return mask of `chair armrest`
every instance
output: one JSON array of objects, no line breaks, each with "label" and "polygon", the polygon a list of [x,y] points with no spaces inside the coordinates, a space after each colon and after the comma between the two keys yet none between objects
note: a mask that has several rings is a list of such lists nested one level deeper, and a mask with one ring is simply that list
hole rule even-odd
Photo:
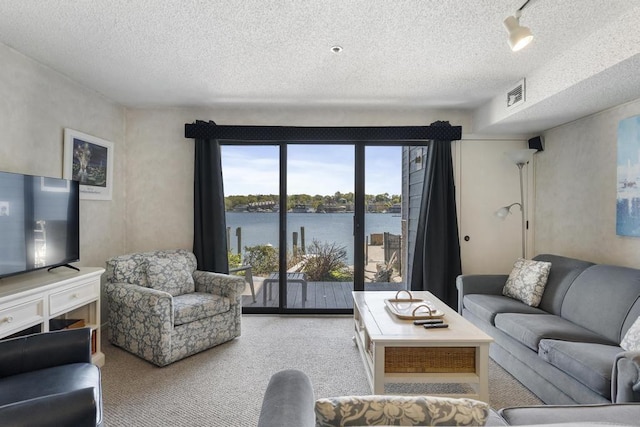
[{"label": "chair armrest", "polygon": [[193,274],[195,282],[196,291],[209,293],[226,297],[230,299],[232,304],[236,303],[240,303],[241,295],[244,290],[246,283],[244,278],[240,276],[204,271],[196,270]]},{"label": "chair armrest", "polygon": [[3,425],[18,427],[38,426],[43,427],[74,426],[79,427],[100,425],[102,421],[99,416],[93,387],[63,393],[45,396],[0,406],[0,419]]},{"label": "chair armrest", "polygon": [[271,377],[264,396],[257,427],[315,427],[314,394],[312,384],[306,374],[298,370],[289,369],[278,372]]},{"label": "chair armrest", "polygon": [[250,271],[251,271],[252,267],[251,265],[242,265],[242,266],[234,268],[230,268],[229,271],[229,273],[241,272],[242,271],[246,272],[247,270]]},{"label": "chair armrest", "polygon": [[456,278],[456,284],[458,291],[458,312],[462,313],[463,301],[464,295],[475,294],[482,294],[501,295],[503,288],[509,275],[501,274],[490,275],[486,274],[477,274],[475,275],[461,275]]},{"label": "chair armrest", "polygon": [[0,341],[0,378],[46,368],[75,363],[91,363],[91,328],[78,328],[37,334]]},{"label": "chair armrest", "polygon": [[110,322],[119,317],[113,315],[116,311],[121,312],[125,309],[130,313],[141,313],[145,318],[155,322],[163,322],[167,316],[170,320],[170,325],[173,325],[174,316],[173,309],[173,297],[169,293],[162,291],[131,284],[123,283],[107,283],[104,288],[110,313]]},{"label": "chair armrest", "polygon": [[612,403],[636,402],[640,402],[640,351],[626,351],[617,354],[613,368],[611,385],[612,389]]}]

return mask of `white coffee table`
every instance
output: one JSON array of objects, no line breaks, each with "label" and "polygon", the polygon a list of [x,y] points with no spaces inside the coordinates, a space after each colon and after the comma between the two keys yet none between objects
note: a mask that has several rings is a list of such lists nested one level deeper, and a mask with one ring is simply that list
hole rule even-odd
[{"label": "white coffee table", "polygon": [[[469,384],[474,392],[447,396],[472,398],[489,402],[488,380],[489,346],[493,339],[428,292],[412,292],[413,298],[428,300],[435,308],[444,313],[443,319],[450,327],[439,329],[428,329],[414,325],[412,320],[399,318],[386,307],[385,299],[395,299],[397,292],[353,291],[354,306],[355,341],[360,351],[369,383],[373,394],[384,394],[385,383],[452,383]],[[396,298],[408,297],[406,291]]]}]

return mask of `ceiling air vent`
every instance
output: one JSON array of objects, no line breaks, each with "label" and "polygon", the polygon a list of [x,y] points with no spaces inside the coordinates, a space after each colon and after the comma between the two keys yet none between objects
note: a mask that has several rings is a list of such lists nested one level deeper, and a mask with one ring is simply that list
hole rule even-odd
[{"label": "ceiling air vent", "polygon": [[507,93],[507,108],[511,108],[521,104],[525,102],[525,79],[522,79],[516,86]]}]

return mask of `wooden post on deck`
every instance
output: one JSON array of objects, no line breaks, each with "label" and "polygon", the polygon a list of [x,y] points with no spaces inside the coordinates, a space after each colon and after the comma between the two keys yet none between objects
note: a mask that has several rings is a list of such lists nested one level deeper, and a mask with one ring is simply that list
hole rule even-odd
[{"label": "wooden post on deck", "polygon": [[292,233],[293,247],[293,256],[296,257],[297,255],[298,249],[297,245],[298,239],[298,232],[294,232]]},{"label": "wooden post on deck", "polygon": [[227,252],[231,252],[230,234],[231,227],[227,227],[226,231],[227,245]]},{"label": "wooden post on deck", "polygon": [[302,227],[300,227],[300,248],[302,253],[304,254],[306,253],[305,236],[305,229],[302,225]]},{"label": "wooden post on deck", "polygon": [[237,227],[236,229],[237,243],[237,254],[240,254],[242,245],[241,247],[242,234],[241,227]]},{"label": "wooden post on deck", "polygon": [[368,264],[369,261],[368,256],[369,238],[369,236],[366,236],[365,241],[365,264]]}]

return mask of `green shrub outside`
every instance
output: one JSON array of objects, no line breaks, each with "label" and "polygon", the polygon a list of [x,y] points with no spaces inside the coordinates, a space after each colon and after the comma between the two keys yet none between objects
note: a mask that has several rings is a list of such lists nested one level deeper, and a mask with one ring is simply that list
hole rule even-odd
[{"label": "green shrub outside", "polygon": [[[300,254],[296,257],[289,255],[287,262],[288,268],[303,261],[302,271],[306,273],[308,281],[324,281],[345,282],[353,280],[353,273],[346,263],[346,248],[333,243],[324,243],[314,240],[308,247],[304,257]],[[243,264],[251,266],[254,275],[266,277],[271,273],[279,271],[278,249],[270,245],[245,246]],[[240,255],[229,253],[230,269],[234,266],[240,266]]]},{"label": "green shrub outside", "polygon": [[228,252],[228,260],[229,268],[231,269],[240,267],[242,264],[242,258],[241,254],[235,254],[231,252]]},{"label": "green shrub outside", "polygon": [[303,269],[307,274],[307,280],[312,281],[349,281],[353,279],[352,273],[350,272],[346,263],[347,252],[345,246],[340,246],[334,243],[321,242],[314,240],[308,247],[306,252],[307,256]]},{"label": "green shrub outside", "polygon": [[254,246],[245,246],[244,263],[252,267],[253,274],[260,276],[268,276],[270,273],[278,271],[278,250],[270,245],[256,245]]}]

